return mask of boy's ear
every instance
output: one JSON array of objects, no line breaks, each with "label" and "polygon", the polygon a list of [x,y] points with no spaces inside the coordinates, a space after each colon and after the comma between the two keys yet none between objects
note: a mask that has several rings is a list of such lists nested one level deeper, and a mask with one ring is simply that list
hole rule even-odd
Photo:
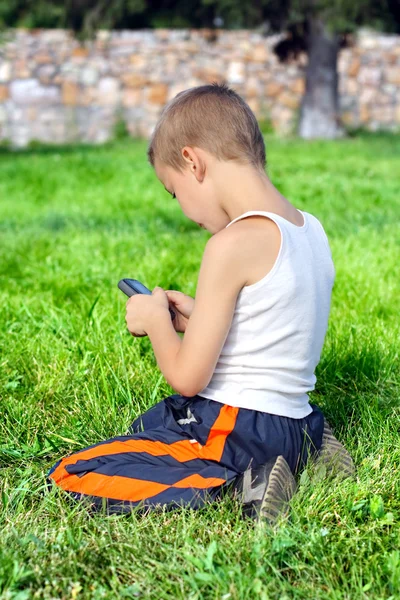
[{"label": "boy's ear", "polygon": [[181,153],[183,158],[187,164],[189,166],[190,166],[196,163],[196,154],[194,150],[194,149],[189,146],[186,146],[182,148]]},{"label": "boy's ear", "polygon": [[200,157],[198,157],[198,168],[196,168],[196,177],[199,182],[202,182],[205,176],[206,172],[206,164],[204,160]]},{"label": "boy's ear", "polygon": [[189,146],[185,146],[182,150],[182,156],[186,162],[191,171],[195,174],[197,180],[201,182],[204,178],[206,169],[206,164],[203,157],[201,155],[197,150],[197,149]]}]

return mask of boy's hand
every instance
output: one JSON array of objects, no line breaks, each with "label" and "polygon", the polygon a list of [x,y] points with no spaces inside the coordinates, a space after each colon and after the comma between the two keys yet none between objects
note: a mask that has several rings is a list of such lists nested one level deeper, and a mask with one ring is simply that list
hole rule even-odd
[{"label": "boy's hand", "polygon": [[163,289],[159,287],[155,287],[152,292],[151,296],[147,294],[136,294],[130,297],[126,304],[126,317],[127,328],[134,337],[143,337],[147,335],[147,331],[152,319],[164,309],[170,320],[168,297]]},{"label": "boy's hand", "polygon": [[195,299],[181,292],[173,290],[167,290],[166,294],[173,310],[177,317],[173,320],[173,324],[176,331],[184,333],[189,319],[194,309]]}]

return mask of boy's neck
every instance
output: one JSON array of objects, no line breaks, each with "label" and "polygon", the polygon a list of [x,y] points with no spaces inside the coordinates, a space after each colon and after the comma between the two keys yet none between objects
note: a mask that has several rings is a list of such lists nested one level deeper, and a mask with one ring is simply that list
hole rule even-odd
[{"label": "boy's neck", "polygon": [[229,222],[249,211],[256,211],[273,212],[282,214],[293,215],[296,209],[277,189],[272,183],[266,174],[251,167],[228,163],[220,162],[212,175],[216,193],[220,207],[226,214]]}]

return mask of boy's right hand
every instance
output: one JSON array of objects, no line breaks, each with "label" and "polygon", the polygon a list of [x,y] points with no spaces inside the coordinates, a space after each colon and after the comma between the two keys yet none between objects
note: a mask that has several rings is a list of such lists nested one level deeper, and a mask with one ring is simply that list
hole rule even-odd
[{"label": "boy's right hand", "polygon": [[175,318],[172,322],[176,331],[184,333],[186,329],[187,323],[192,313],[195,303],[195,299],[181,292],[173,290],[166,290],[165,293],[166,293],[170,304],[170,308],[172,308],[176,314]]}]

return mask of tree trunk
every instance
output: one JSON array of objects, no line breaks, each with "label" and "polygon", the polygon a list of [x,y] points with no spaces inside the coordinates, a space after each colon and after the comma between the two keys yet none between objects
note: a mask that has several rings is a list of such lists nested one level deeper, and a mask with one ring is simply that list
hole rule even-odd
[{"label": "tree trunk", "polygon": [[308,62],[306,74],[306,90],[302,102],[300,111],[299,136],[306,139],[317,138],[323,138],[330,139],[344,136],[344,131],[340,123],[338,104],[338,82],[337,61],[339,49],[339,35],[329,33],[324,23],[319,18],[309,20],[308,53]]}]

